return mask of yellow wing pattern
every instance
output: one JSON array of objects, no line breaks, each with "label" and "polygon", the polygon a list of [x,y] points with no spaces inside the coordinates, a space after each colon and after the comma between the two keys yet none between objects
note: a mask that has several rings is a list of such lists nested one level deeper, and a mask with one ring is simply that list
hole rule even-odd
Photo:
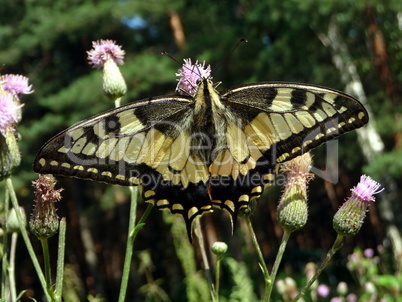
[{"label": "yellow wing pattern", "polygon": [[208,79],[202,79],[196,96],[164,96],[136,102],[114,109],[81,122],[57,135],[44,145],[35,159],[34,170],[39,173],[57,174],[101,181],[113,184],[143,186],[143,199],[161,209],[168,209],[183,216],[190,232],[191,223],[196,216],[212,209],[212,205],[226,209],[234,220],[240,209],[248,206],[249,201],[260,196],[265,186],[273,182],[276,166],[282,162],[292,159],[343,133],[360,127],[368,122],[367,112],[356,99],[335,90],[309,85],[286,83],[264,83],[244,85],[219,93]]}]

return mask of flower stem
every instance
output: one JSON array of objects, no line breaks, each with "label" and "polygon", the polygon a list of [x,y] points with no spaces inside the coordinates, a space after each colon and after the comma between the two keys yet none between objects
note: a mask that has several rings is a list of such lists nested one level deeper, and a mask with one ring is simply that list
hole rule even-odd
[{"label": "flower stem", "polygon": [[16,195],[13,186],[11,179],[7,177],[6,181],[6,185],[10,196],[11,202],[15,210],[18,222],[19,222],[21,234],[35,269],[39,279],[41,285],[44,291],[44,293],[48,301],[55,301],[54,297],[50,291],[50,294],[47,289],[45,277],[44,276],[32,245],[25,227],[25,224],[23,223],[23,219],[19,210],[18,211],[19,207]]},{"label": "flower stem", "polygon": [[318,278],[319,276],[328,264],[329,262],[332,258],[335,253],[342,247],[342,243],[344,236],[338,234],[332,247],[331,248],[328,252],[324,261],[320,266],[314,276],[309,280],[307,284],[292,301],[293,302],[298,301],[305,293]]},{"label": "flower stem", "polygon": [[131,194],[131,204],[130,209],[129,222],[127,240],[127,244],[125,257],[122,277],[119,298],[119,302],[125,301],[126,294],[129,275],[131,264],[133,249],[134,243],[134,239],[132,235],[132,231],[134,230],[136,217],[137,203],[137,193],[138,191],[136,187],[129,187]]},{"label": "flower stem", "polygon": [[151,204],[149,205],[137,224],[135,224],[136,216],[138,191],[137,187],[129,187],[131,192],[131,202],[129,222],[126,251],[124,263],[123,272],[119,296],[119,302],[124,302],[126,295],[129,276],[131,265],[133,250],[134,246],[134,242],[138,233],[143,226],[145,221],[153,207]]},{"label": "flower stem", "polygon": [[205,246],[204,241],[201,224],[201,222],[199,218],[198,218],[194,220],[195,224],[195,231],[194,233],[197,239],[200,249],[202,260],[203,261],[206,278],[210,287],[210,292],[213,302],[215,302],[214,298],[215,296],[215,292],[214,285],[212,279],[211,273],[211,269],[209,265],[207,254]]},{"label": "flower stem", "polygon": [[291,234],[292,233],[284,229],[284,231],[279,249],[277,253],[276,257],[271,273],[270,278],[271,282],[266,290],[266,297],[267,301],[269,300],[272,292],[273,287],[276,277],[278,269],[280,264],[287,245],[289,239]]},{"label": "flower stem", "polygon": [[51,277],[51,273],[50,258],[49,251],[48,240],[47,238],[45,239],[40,239],[41,244],[43,253],[45,270],[45,279],[47,284],[47,288],[50,289],[51,289],[51,283],[52,285]]},{"label": "flower stem", "polygon": [[215,284],[214,299],[213,301],[219,302],[219,296],[220,278],[220,273],[221,265],[222,255],[217,255],[216,260],[216,277]]},{"label": "flower stem", "polygon": [[251,223],[249,215],[245,215],[244,218],[246,222],[248,228],[251,235],[252,241],[257,253],[259,264],[263,274],[265,285],[265,290],[264,297],[263,301],[269,301],[268,290],[270,285],[272,281],[268,270],[261,250],[256,237],[253,227]]},{"label": "flower stem", "polygon": [[59,224],[59,232],[58,253],[57,266],[56,277],[56,281],[55,292],[56,300],[59,302],[61,301],[62,293],[63,282],[64,272],[64,266],[65,250],[66,228],[66,219],[62,218]]},{"label": "flower stem", "polygon": [[121,97],[116,99],[115,100],[115,108],[122,106],[121,105]]},{"label": "flower stem", "polygon": [[[1,289],[1,298],[2,300],[6,301],[6,278],[7,274],[8,256],[8,230],[7,223],[4,223],[3,228],[4,232],[2,246],[3,253],[2,262],[2,268]],[[7,186],[5,192],[6,190],[4,209],[4,220],[5,222],[8,218],[9,212],[9,207],[10,195]]]},{"label": "flower stem", "polygon": [[13,232],[11,238],[10,256],[10,260],[8,268],[9,282],[11,296],[11,300],[12,302],[16,302],[17,300],[16,290],[15,273],[15,260],[17,241],[18,237],[18,233],[17,232]]}]

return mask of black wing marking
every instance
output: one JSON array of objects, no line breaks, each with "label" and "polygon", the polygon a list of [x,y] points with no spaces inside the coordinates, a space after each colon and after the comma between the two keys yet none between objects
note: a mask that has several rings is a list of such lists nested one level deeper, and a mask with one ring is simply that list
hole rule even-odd
[{"label": "black wing marking", "polygon": [[261,195],[263,188],[273,182],[277,164],[290,160],[344,133],[363,126],[368,122],[368,113],[359,101],[339,91],[309,85],[286,83],[260,83],[236,87],[221,93],[221,101],[235,117],[236,123],[230,124],[227,128],[227,148],[218,153],[210,167],[211,177],[211,183],[210,192],[213,203],[229,211],[234,219],[241,208],[247,207],[248,201]]},{"label": "black wing marking", "polygon": [[145,162],[156,167],[155,162],[163,160],[164,154],[179,135],[181,130],[177,125],[190,114],[193,105],[191,97],[167,96],[135,102],[103,113],[78,123],[62,132],[48,141],[39,151],[34,162],[34,171],[40,173],[48,173],[96,180],[114,184],[127,185],[138,185],[140,181],[139,176],[142,172],[138,165]]}]

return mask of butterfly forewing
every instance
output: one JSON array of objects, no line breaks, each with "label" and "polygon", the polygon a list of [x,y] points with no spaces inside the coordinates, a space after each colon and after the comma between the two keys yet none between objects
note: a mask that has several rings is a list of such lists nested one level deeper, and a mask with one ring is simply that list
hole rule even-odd
[{"label": "butterfly forewing", "polygon": [[[174,141],[179,136],[181,129],[177,126],[179,121],[185,118],[191,111],[192,102],[187,98],[183,97],[165,97],[141,101],[114,109],[76,124],[53,138],[42,147],[38,154],[34,164],[34,171],[41,173],[49,173],[103,181],[109,183],[125,185],[138,185],[141,181],[140,176],[156,169],[164,155],[164,151],[169,149]],[[148,163],[149,166],[140,164]]]},{"label": "butterfly forewing", "polygon": [[367,112],[360,102],[350,96],[338,91],[316,86],[290,83],[261,83],[237,87],[222,93],[222,102],[233,110],[242,121],[243,131],[246,137],[251,138],[251,147],[257,146],[264,156],[279,163],[289,160],[319,145],[348,131],[359,128],[368,122],[368,116]]}]

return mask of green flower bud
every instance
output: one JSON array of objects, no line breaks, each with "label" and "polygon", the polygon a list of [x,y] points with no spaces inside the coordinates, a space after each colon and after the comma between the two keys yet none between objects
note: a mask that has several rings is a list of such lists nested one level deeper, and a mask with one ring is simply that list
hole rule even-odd
[{"label": "green flower bud", "polygon": [[[7,225],[8,231],[13,232],[19,232],[20,230],[20,226],[15,209],[16,208],[12,208],[10,211],[7,221]],[[21,218],[22,216],[22,222],[25,228],[26,224],[26,215],[24,209],[21,207],[19,207],[18,210],[20,213]]]},{"label": "green flower bud", "polygon": [[113,59],[108,59],[105,63],[103,69],[103,89],[107,96],[114,100],[121,97],[126,94],[127,88],[125,81],[117,65]]},{"label": "green flower bud", "polygon": [[[308,262],[305,267],[305,272],[306,280],[309,280],[313,278],[317,271],[317,268],[315,263],[313,262]],[[312,289],[316,289],[318,287],[318,283],[317,281],[313,283],[310,288]]]},{"label": "green flower bud", "polygon": [[359,231],[363,223],[365,218],[368,205],[364,203],[357,199],[350,199],[342,205],[335,215],[333,219],[333,227],[339,235],[348,236],[352,236],[356,235]]},{"label": "green flower bud", "polygon": [[365,292],[368,294],[369,294],[373,295],[377,293],[377,291],[376,287],[373,282],[367,281],[364,285]]},{"label": "green flower bud", "polygon": [[277,292],[282,295],[284,295],[286,292],[286,285],[284,281],[285,280],[279,279],[281,280],[277,280],[275,284],[276,286]]},{"label": "green flower bud", "polygon": [[9,177],[11,173],[15,167],[19,166],[21,159],[19,148],[17,142],[18,135],[16,131],[11,127],[7,127],[2,134],[0,132],[0,181],[7,177]]},{"label": "green flower bud", "polygon": [[285,191],[285,195],[282,199],[280,204],[279,204],[276,216],[278,221],[282,228],[288,230],[286,231],[292,232],[301,228],[306,224],[307,220],[308,212],[307,201],[306,197],[302,194],[295,188],[289,191]]},{"label": "green flower bud", "polygon": [[281,170],[286,176],[287,178],[284,190],[278,206],[276,216],[278,221],[282,228],[290,232],[292,232],[302,227],[306,224],[308,215],[307,194],[307,185],[310,179],[312,179],[312,175],[309,171],[311,167],[311,157],[309,153],[306,153],[282,165]]},{"label": "green flower bud", "polygon": [[220,256],[224,254],[227,251],[228,247],[226,243],[224,242],[216,242],[212,245],[211,249],[214,254],[218,256]]},{"label": "green flower bud", "polygon": [[337,286],[337,293],[340,295],[346,295],[348,292],[348,287],[347,283],[342,281],[343,282],[339,282]]}]

